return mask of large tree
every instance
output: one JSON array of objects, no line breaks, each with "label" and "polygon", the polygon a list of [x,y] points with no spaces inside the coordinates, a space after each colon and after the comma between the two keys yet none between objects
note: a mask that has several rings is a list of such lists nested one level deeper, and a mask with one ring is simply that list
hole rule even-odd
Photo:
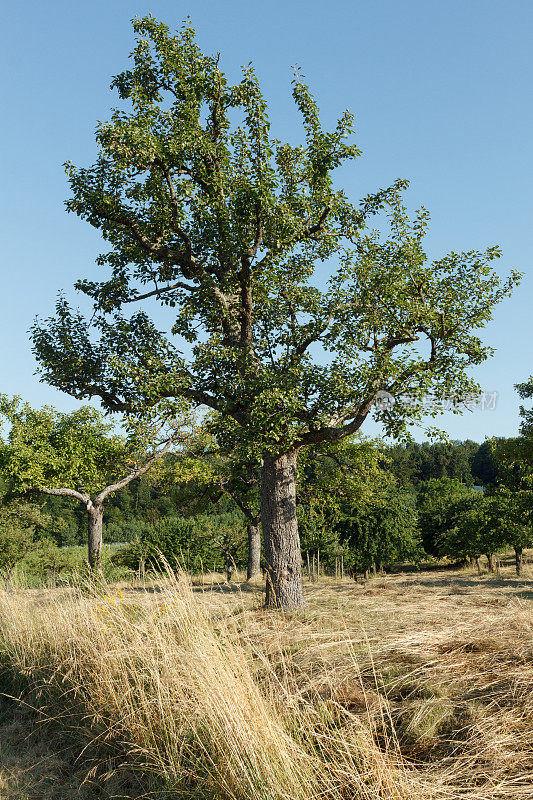
[{"label": "large tree", "polygon": [[[295,499],[297,456],[302,446],[340,439],[357,431],[373,411],[396,434],[426,409],[413,403],[397,403],[390,409],[375,407],[376,396],[382,389],[395,395],[435,393],[462,396],[476,390],[467,368],[484,360],[489,351],[475,334],[517,278],[501,283],[489,263],[500,254],[496,247],[428,260],[421,245],[429,217],[422,208],[411,221],[401,200],[404,180],[352,204],[332,179],[335,170],[360,156],[352,142],[353,115],[346,110],[331,130],[322,126],[317,105],[299,71],[295,72],[292,94],[303,123],[304,143],[288,144],[271,137],[266,103],[252,66],[245,67],[241,81],[232,86],[220,68],[219,58],[203,54],[189,25],[175,35],[151,16],[132,22],[138,37],[130,66],[111,83],[125,104],[97,127],[98,158],[91,168],[67,166],[72,192],[67,209],[100,230],[107,246],[98,263],[109,272],[102,281],[80,280],[76,286],[95,302],[90,323],[60,299],[55,316],[34,326],[33,340],[43,379],[78,398],[99,397],[108,411],[136,412],[184,397],[235,422],[235,435],[256,447],[262,458],[261,509],[267,577],[267,605],[296,609],[304,604]],[[367,229],[370,217],[385,209],[388,235]],[[167,333],[158,330],[169,314],[149,316],[150,302],[173,312]],[[128,317],[131,304],[142,306]]]},{"label": "large tree", "polygon": [[175,426],[162,432],[162,424],[156,428],[151,425],[133,425],[128,436],[119,435],[95,408],[83,407],[71,413],[60,413],[49,407],[35,409],[17,398],[11,399],[0,395],[0,415],[9,425],[6,438],[0,449],[0,460],[13,495],[37,493],[70,498],[82,504],[86,508],[88,531],[88,558],[91,568],[98,567],[102,544],[104,504],[107,497],[143,475],[174,445],[181,433]]}]

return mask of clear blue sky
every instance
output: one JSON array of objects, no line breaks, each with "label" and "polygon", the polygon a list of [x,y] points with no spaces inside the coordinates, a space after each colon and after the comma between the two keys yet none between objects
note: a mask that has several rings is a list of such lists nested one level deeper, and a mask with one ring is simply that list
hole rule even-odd
[{"label": "clear blue sky", "polygon": [[409,205],[425,204],[432,214],[429,254],[501,244],[504,255],[498,269],[519,268],[526,276],[513,298],[500,307],[483,335],[497,353],[475,372],[484,389],[500,392],[496,409],[440,419],[451,437],[483,440],[485,436],[517,434],[519,401],[512,385],[533,372],[531,345],[532,300],[533,110],[533,3],[529,0],[357,0],[245,2],[241,0],[178,2],[155,0],[149,3],[120,0],[21,2],[3,15],[1,57],[4,61],[1,191],[2,259],[0,392],[20,394],[34,404],[51,403],[62,409],[74,408],[76,402],[37,381],[27,331],[35,315],[51,313],[58,288],[69,290],[76,278],[97,273],[93,261],[101,246],[97,232],[63,210],[68,189],[61,164],[67,159],[85,166],[95,160],[94,129],[97,120],[106,119],[116,98],[109,90],[110,77],[125,68],[133,43],[130,18],[150,12],[174,29],[189,14],[204,50],[222,53],[222,67],[235,79],[241,65],[253,60],[269,100],[273,134],[295,140],[299,126],[290,97],[291,64],[300,64],[319,101],[326,123],[348,106],[357,117],[357,141],[364,155],[342,179],[353,198],[402,176],[410,179]]}]

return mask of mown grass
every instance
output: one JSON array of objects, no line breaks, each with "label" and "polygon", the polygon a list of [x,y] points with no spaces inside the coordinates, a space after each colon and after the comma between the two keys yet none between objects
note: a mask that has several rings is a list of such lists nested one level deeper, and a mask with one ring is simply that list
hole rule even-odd
[{"label": "mown grass", "polygon": [[[0,656],[10,694],[19,694],[43,724],[58,732],[68,732],[68,759],[77,759],[69,777],[97,788],[101,796],[280,800],[463,797],[485,799],[533,797],[533,618],[530,599],[532,580],[512,578],[510,571],[501,578],[450,571],[381,577],[364,585],[324,580],[306,586],[309,608],[297,616],[263,612],[260,586],[212,586],[208,578],[192,587],[184,575],[138,587],[126,586],[88,591],[65,589],[16,592],[0,595]],[[0,771],[0,797],[11,798],[8,779]],[[55,791],[27,797],[64,797],[60,777]],[[32,712],[20,710],[21,719],[29,720]]]}]

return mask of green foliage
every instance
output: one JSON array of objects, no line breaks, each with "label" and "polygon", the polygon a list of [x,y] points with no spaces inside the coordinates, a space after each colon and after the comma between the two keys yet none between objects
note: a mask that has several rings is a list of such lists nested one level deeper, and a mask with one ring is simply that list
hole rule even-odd
[{"label": "green foliage", "polygon": [[126,548],[120,550],[114,558],[115,563],[134,569],[138,568],[140,562],[147,562],[157,570],[161,564],[161,556],[173,568],[179,566],[194,572],[208,571],[214,569],[225,568],[228,556],[239,565],[244,564],[245,523],[239,514],[223,514],[199,516],[192,518],[172,517],[141,527],[138,537]]},{"label": "green foliage", "polygon": [[351,508],[336,526],[342,541],[348,542],[354,553],[353,566],[357,571],[365,571],[374,566],[390,566],[401,561],[419,562],[423,552],[416,525],[416,512],[413,495],[403,492],[395,492],[382,497],[375,503],[365,509]]},{"label": "green foliage", "polygon": [[492,451],[491,443],[487,441],[482,444],[474,455],[471,462],[471,469],[472,475],[476,483],[484,485],[494,484],[497,478],[497,470]]},{"label": "green foliage", "polygon": [[456,479],[443,478],[429,480],[420,485],[417,497],[418,523],[425,551],[431,555],[441,555],[441,543],[444,539],[450,526],[450,517],[451,509],[456,503],[472,496],[473,490]]},{"label": "green foliage", "polygon": [[[316,101],[298,70],[293,81],[292,95],[302,120],[303,142],[295,146],[271,137],[266,103],[252,66],[244,67],[241,82],[230,86],[217,58],[202,53],[188,24],[173,37],[165,25],[149,16],[133,22],[137,38],[130,67],[112,81],[125,105],[97,128],[98,161],[90,168],[67,167],[72,193],[66,207],[100,231],[108,246],[97,262],[109,271],[102,281],[79,280],[76,286],[95,303],[91,324],[60,298],[54,316],[33,326],[34,351],[44,380],[77,398],[99,397],[106,410],[144,414],[171,411],[181,397],[216,411],[225,434],[261,451],[284,452],[294,447],[339,439],[356,431],[372,412],[391,434],[401,434],[408,422],[420,418],[424,411],[400,400],[387,412],[375,406],[376,392],[387,389],[397,397],[433,392],[462,398],[478,388],[467,372],[491,353],[475,332],[490,319],[494,305],[510,292],[519,274],[502,283],[490,265],[499,255],[498,248],[449,254],[431,263],[422,248],[429,215],[422,208],[410,219],[400,195],[407,181],[398,181],[352,205],[333,179],[336,168],[350,165],[360,152],[351,141],[354,116],[346,110],[331,131],[322,126]],[[125,317],[130,303],[150,298],[173,311],[169,334],[161,333],[144,309]],[[335,265],[326,289],[319,289],[313,279],[315,267],[326,263]],[[368,229],[372,216],[385,210],[387,235]]]},{"label": "green foliage", "polygon": [[127,446],[124,438],[112,432],[113,427],[95,408],[83,407],[70,413],[61,413],[50,407],[35,409],[18,398],[10,400],[5,396],[0,396],[0,413],[10,425],[7,443],[2,446],[2,466],[14,489],[22,491],[41,487],[82,489],[87,492],[93,492],[104,487],[108,478],[132,458],[132,452]]},{"label": "green foliage", "polygon": [[31,547],[35,530],[38,525],[42,526],[48,522],[47,518],[43,516],[40,509],[32,504],[11,498],[4,494],[1,499],[0,506],[0,576],[5,582],[9,586],[15,567],[24,557]]},{"label": "green foliage", "polygon": [[33,533],[31,528],[24,527],[12,520],[9,522],[3,520],[0,524],[0,576],[8,586],[15,567],[22,559],[31,546]]},{"label": "green foliage", "polygon": [[24,562],[25,571],[40,582],[45,582],[49,576],[57,577],[65,569],[69,566],[66,551],[58,547],[54,540],[48,538],[44,538],[33,544],[25,555]]},{"label": "green foliage", "polygon": [[467,440],[463,442],[425,442],[421,443],[409,442],[389,447],[386,451],[389,462],[389,468],[396,479],[402,486],[417,485],[431,479],[454,478],[470,486],[474,481],[473,465],[481,448],[473,441]]},{"label": "green foliage", "polygon": [[[521,432],[523,437],[523,442],[524,448],[528,455],[530,462],[533,455],[533,409],[528,409],[521,405],[520,412],[522,419]],[[517,384],[515,388],[518,390],[519,396],[523,399],[531,400],[533,397],[533,376],[530,376],[529,380],[525,382]]]},{"label": "green foliage", "polygon": [[458,560],[465,560],[469,558],[477,558],[482,554],[490,556],[502,549],[506,542],[505,533],[497,521],[498,508],[492,497],[486,497],[480,492],[472,492],[469,496],[465,496],[451,503],[447,512],[446,529],[442,531],[437,545],[439,554]]}]

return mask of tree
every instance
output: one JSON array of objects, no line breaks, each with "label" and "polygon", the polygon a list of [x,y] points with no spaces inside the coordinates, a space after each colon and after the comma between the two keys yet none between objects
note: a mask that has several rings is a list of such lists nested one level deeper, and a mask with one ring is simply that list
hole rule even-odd
[{"label": "tree", "polygon": [[[130,104],[97,127],[98,159],[90,169],[66,165],[73,194],[66,207],[101,231],[108,248],[97,262],[111,272],[103,281],[81,280],[75,285],[95,303],[90,323],[60,298],[54,316],[33,326],[33,344],[43,379],[77,398],[99,397],[106,410],[139,414],[185,398],[234,422],[235,436],[253,446],[262,460],[261,511],[267,579],[266,605],[295,609],[304,605],[296,508],[296,469],[299,450],[308,445],[339,440],[356,432],[372,412],[396,435],[425,410],[410,402],[398,402],[389,410],[374,405],[382,390],[394,395],[455,394],[459,399],[477,389],[467,370],[490,353],[475,334],[518,279],[516,272],[502,285],[489,263],[500,255],[498,248],[450,254],[430,263],[421,247],[429,216],[423,208],[410,220],[400,195],[408,182],[400,180],[353,205],[333,180],[334,169],[359,157],[359,149],[347,140],[353,133],[353,115],[346,111],[330,131],[322,127],[317,106],[299,70],[295,74],[292,94],[303,123],[305,142],[295,147],[271,137],[266,104],[252,66],[246,66],[241,82],[230,86],[215,57],[207,56],[200,49],[188,24],[175,36],[151,16],[132,22],[137,38],[130,68],[112,80],[120,98]],[[162,333],[148,315],[150,301],[174,311],[169,333]],[[371,216],[385,209],[391,231],[387,237],[367,228]],[[337,262],[325,287],[315,276],[315,266]],[[131,304],[143,303],[142,310],[125,315]]]},{"label": "tree", "polygon": [[354,435],[338,442],[330,443],[326,442],[304,448],[299,459],[297,504],[299,528],[302,546],[308,560],[316,558],[325,569],[333,569],[341,556],[347,567],[351,565],[352,555],[345,541],[341,541],[338,526],[339,521],[354,509],[361,511],[378,502],[396,485],[390,474],[383,466],[386,459],[382,448],[377,442]]},{"label": "tree", "polygon": [[454,559],[463,560],[469,559],[475,561],[480,569],[479,558],[483,553],[487,558],[489,571],[493,572],[493,558],[506,542],[497,518],[497,507],[493,497],[485,497],[482,492],[470,491],[471,493],[451,502],[447,509],[445,529],[441,533],[438,543],[438,553]]},{"label": "tree", "polygon": [[497,472],[492,452],[490,441],[486,441],[479,446],[477,451],[473,456],[471,468],[473,477],[482,485],[492,484],[496,482]]},{"label": "tree", "polygon": [[492,497],[494,502],[496,519],[503,541],[512,546],[515,556],[515,569],[518,576],[522,575],[524,559],[524,549],[533,546],[532,503],[532,496],[531,489],[513,488],[500,484],[495,490]]},{"label": "tree", "polygon": [[260,461],[249,447],[234,446],[228,450],[222,449],[223,439],[223,427],[218,424],[214,426],[218,431],[218,437],[211,433],[213,415],[207,415],[197,430],[194,440],[190,440],[187,449],[180,458],[170,463],[162,482],[168,485],[186,482],[192,485],[191,495],[195,500],[204,499],[218,506],[223,495],[241,511],[247,522],[248,559],[247,568],[247,580],[253,579],[260,571],[261,542],[260,531],[261,512],[259,506],[257,490],[260,476]]},{"label": "tree", "polygon": [[405,559],[419,563],[423,551],[416,523],[416,511],[412,494],[396,491],[389,493],[365,509],[355,507],[349,510],[337,525],[342,539],[348,542],[355,552],[354,570],[367,573],[370,568],[383,567]]},{"label": "tree", "polygon": [[431,479],[421,484],[417,497],[418,523],[422,538],[423,545],[426,552],[431,555],[443,555],[442,544],[451,525],[451,510],[459,501],[472,498],[472,490],[456,479],[442,478],[438,479]]},{"label": "tree", "polygon": [[229,496],[244,515],[246,519],[247,545],[247,580],[251,580],[260,573],[261,559],[261,536],[260,532],[261,514],[258,504],[255,490],[259,482],[259,470],[256,461],[251,459],[234,463],[229,475],[220,475],[219,484],[222,490]]},{"label": "tree", "polygon": [[119,490],[144,474],[171,448],[178,436],[177,428],[165,433],[160,441],[161,429],[150,426],[135,426],[129,439],[112,432],[112,427],[96,409],[85,406],[70,414],[58,412],[48,406],[35,410],[17,398],[10,400],[5,396],[0,396],[0,413],[10,425],[7,443],[2,446],[2,465],[11,482],[11,490],[20,493],[35,492],[74,499],[83,504],[86,510],[88,531],[88,558],[91,569],[98,566],[102,543],[104,502],[110,494]]},{"label": "tree", "polygon": [[496,466],[497,481],[491,490],[498,526],[506,543],[513,547],[515,554],[516,573],[521,576],[524,559],[524,549],[533,546],[533,472],[531,468],[532,438],[529,422],[525,423],[522,436],[508,439],[498,438],[491,440],[492,457]]}]

